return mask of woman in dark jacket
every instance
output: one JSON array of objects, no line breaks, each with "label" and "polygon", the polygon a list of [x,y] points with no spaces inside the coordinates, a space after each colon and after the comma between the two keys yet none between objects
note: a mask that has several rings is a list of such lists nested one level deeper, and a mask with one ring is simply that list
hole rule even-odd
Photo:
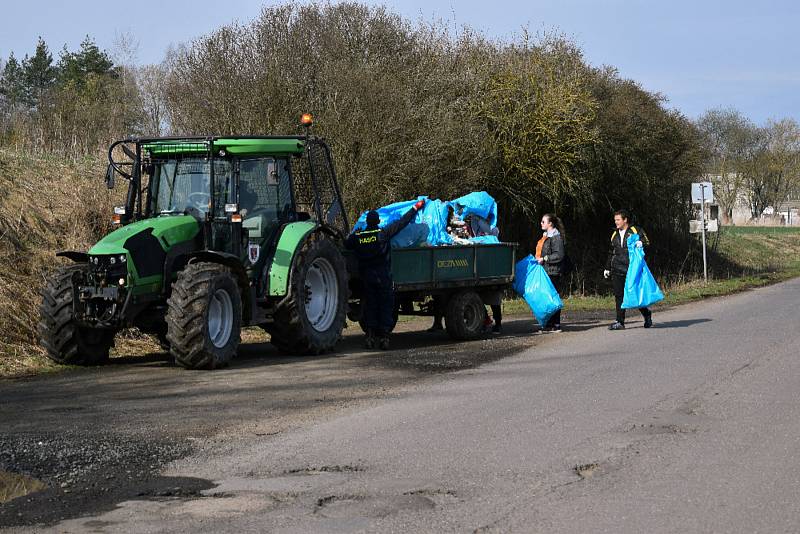
[{"label": "woman in dark jacket", "polygon": [[[562,221],[554,214],[548,213],[543,216],[541,221],[542,237],[537,244],[535,258],[545,269],[560,296],[563,291],[562,266],[565,255],[564,234]],[[545,331],[561,332],[561,313],[559,309],[549,320],[545,327]]]}]

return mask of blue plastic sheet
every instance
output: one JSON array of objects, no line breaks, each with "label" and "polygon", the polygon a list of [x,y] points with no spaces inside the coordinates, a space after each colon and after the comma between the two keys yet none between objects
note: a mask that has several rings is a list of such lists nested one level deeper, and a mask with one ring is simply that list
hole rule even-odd
[{"label": "blue plastic sheet", "polygon": [[[422,195],[417,200],[403,201],[391,204],[377,209],[380,219],[379,226],[382,228],[399,219],[421,199],[425,199],[426,203],[423,209],[418,212],[414,220],[394,237],[391,242],[392,248],[404,248],[428,245],[435,246],[453,243],[452,239],[446,230],[447,210],[447,204],[439,200],[430,200]],[[367,212],[363,212],[354,226],[354,230],[364,229],[366,225],[366,218]]]},{"label": "blue plastic sheet", "polygon": [[562,308],[563,304],[555,288],[545,270],[536,260],[532,254],[516,263],[515,278],[513,286],[516,292],[522,296],[532,311],[540,325],[544,327],[553,314]]},{"label": "blue plastic sheet", "polygon": [[497,223],[497,204],[494,198],[483,190],[479,192],[473,192],[456,199],[451,202],[456,212],[463,218],[472,214],[477,215],[487,220],[492,227],[496,227]]},{"label": "blue plastic sheet", "polygon": [[[497,203],[488,193],[482,191],[468,194],[450,202],[431,200],[421,195],[417,200],[401,201],[377,209],[380,219],[379,227],[383,227],[401,218],[419,199],[426,199],[426,204],[411,223],[394,237],[391,242],[393,248],[404,248],[422,246],[436,246],[453,244],[453,240],[447,231],[448,206],[452,206],[463,219],[468,215],[476,215],[485,219],[493,229],[497,226]],[[501,242],[495,235],[472,237],[469,242],[480,244],[496,244]],[[366,212],[364,212],[354,226],[354,231],[366,228]]]},{"label": "blue plastic sheet", "polygon": [[626,276],[622,308],[627,309],[646,307],[663,299],[663,294],[651,273],[644,259],[645,255],[643,248],[636,248],[635,243],[640,239],[635,233],[628,237],[627,245],[629,256],[629,264]]},{"label": "blue plastic sheet", "polygon": [[499,244],[500,242],[499,237],[492,235],[486,235],[470,238],[469,239],[470,243],[481,244]]}]

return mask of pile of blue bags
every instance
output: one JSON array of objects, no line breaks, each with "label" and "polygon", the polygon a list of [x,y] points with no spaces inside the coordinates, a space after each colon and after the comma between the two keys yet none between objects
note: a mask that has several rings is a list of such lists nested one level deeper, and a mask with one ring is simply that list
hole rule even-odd
[{"label": "pile of blue bags", "polygon": [[664,296],[646,263],[644,249],[635,247],[635,243],[640,239],[636,234],[629,236],[627,243],[629,258],[629,264],[626,276],[623,301],[621,307],[625,309],[643,308],[662,300]]},{"label": "pile of blue bags", "polygon": [[517,263],[515,270],[514,289],[526,302],[540,325],[544,327],[553,314],[562,309],[563,304],[544,267],[538,263],[533,255],[529,255]]},{"label": "pile of blue bags", "polygon": [[[493,229],[497,226],[497,202],[487,193],[483,191],[471,193],[451,201],[444,201],[421,196],[414,200],[398,202],[377,209],[381,221],[380,226],[382,227],[399,219],[420,199],[426,200],[424,208],[418,212],[414,220],[392,239],[392,248],[403,248],[423,246],[440,246],[453,245],[454,241],[447,230],[448,206],[463,219],[469,215],[477,215],[486,220]],[[471,243],[499,243],[497,236],[487,235],[468,239]],[[354,227],[354,231],[366,228],[366,211],[360,217]]]}]

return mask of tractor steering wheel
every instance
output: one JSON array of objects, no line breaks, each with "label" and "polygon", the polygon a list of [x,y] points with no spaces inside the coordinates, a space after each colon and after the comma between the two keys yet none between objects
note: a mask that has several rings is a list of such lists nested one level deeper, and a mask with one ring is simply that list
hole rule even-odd
[{"label": "tractor steering wheel", "polygon": [[198,209],[204,212],[208,210],[208,208],[210,201],[210,194],[203,192],[192,192],[187,197],[187,201],[191,203]]}]

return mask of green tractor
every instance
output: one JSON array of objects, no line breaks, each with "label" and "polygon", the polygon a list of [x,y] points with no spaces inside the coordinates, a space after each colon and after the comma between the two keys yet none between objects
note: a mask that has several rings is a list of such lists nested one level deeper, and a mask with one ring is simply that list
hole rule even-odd
[{"label": "green tractor", "polygon": [[349,228],[328,145],[320,137],[302,136],[150,138],[120,140],[110,147],[106,183],[111,189],[117,180],[127,181],[126,205],[114,208],[114,222],[120,226],[88,250],[57,252],[74,263],[57,269],[44,288],[38,335],[50,358],[62,364],[95,365],[106,361],[118,330],[133,326],[157,337],[179,365],[192,369],[211,369],[226,365],[236,353],[242,326],[259,325],[270,334],[271,342],[282,351],[294,354],[318,354],[332,349],[340,338],[348,309],[348,273],[342,245]]}]

